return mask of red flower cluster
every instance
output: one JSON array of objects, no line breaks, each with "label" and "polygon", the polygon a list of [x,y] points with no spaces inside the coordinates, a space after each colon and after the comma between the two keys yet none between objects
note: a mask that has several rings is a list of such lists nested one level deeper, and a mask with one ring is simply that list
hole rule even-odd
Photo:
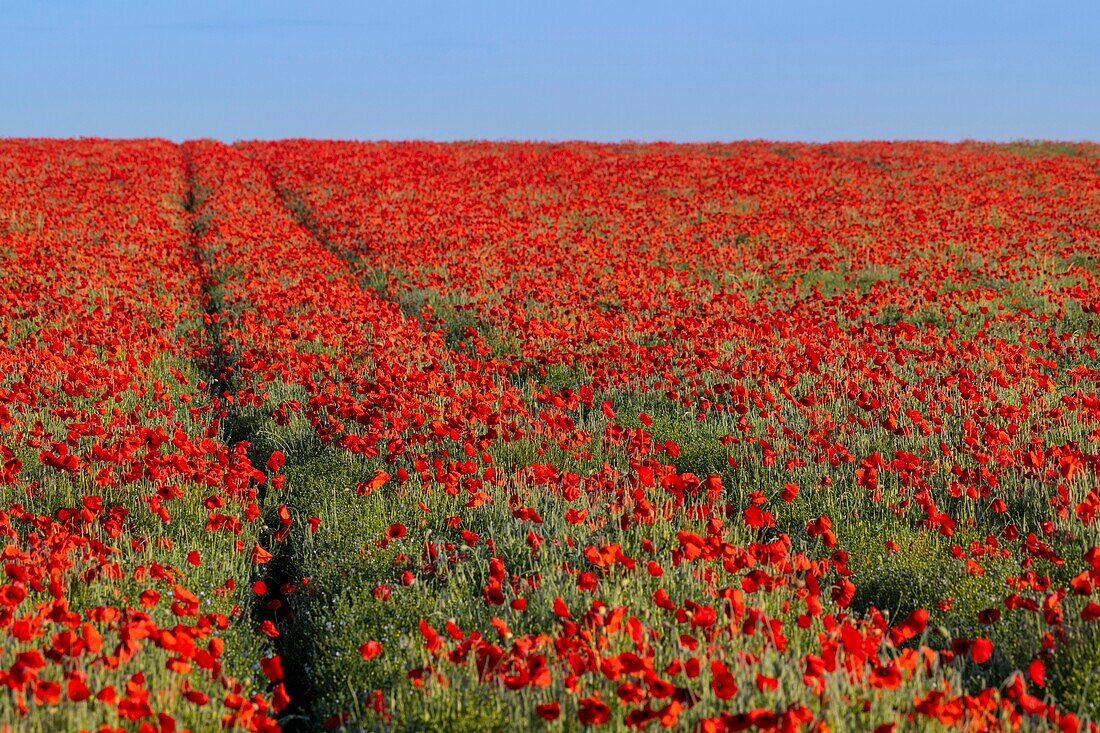
[{"label": "red flower cluster", "polygon": [[0,447],[4,582],[0,587],[1,719],[34,715],[69,721],[62,728],[158,730],[226,725],[257,731],[276,728],[270,703],[250,682],[251,660],[225,659],[226,643],[243,633],[239,583],[247,579],[246,538],[253,536],[257,489],[265,475],[250,464],[243,443],[231,447],[222,438],[199,367],[205,352],[201,282],[189,242],[184,169],[178,148],[165,142],[40,142],[0,143],[4,216],[0,223]]},{"label": "red flower cluster", "polygon": [[[640,147],[504,145],[289,143],[242,146],[272,172],[275,186],[319,236],[392,301],[404,303],[459,351],[519,390],[535,389],[530,413],[514,416],[540,453],[559,450],[576,462],[619,453],[624,459],[585,476],[545,461],[502,475],[495,466],[451,464],[471,484],[538,486],[569,503],[562,514],[569,524],[613,523],[623,529],[733,514],[762,541],[747,545],[722,541],[722,522],[702,533],[678,532],[676,544],[635,559],[613,544],[589,546],[582,554],[592,569],[575,568],[579,591],[599,594],[605,573],[665,574],[669,565],[698,563],[711,599],[672,599],[659,588],[651,601],[689,629],[738,629],[782,649],[789,626],[820,629],[816,650],[806,655],[805,685],[823,695],[836,669],[872,688],[897,687],[903,677],[963,658],[989,664],[995,645],[980,636],[882,658],[883,650],[920,635],[927,612],[919,608],[893,628],[875,613],[858,618],[847,611],[860,586],[842,547],[848,516],[811,517],[801,531],[822,541],[820,557],[792,551],[790,535],[774,533],[782,502],[814,508],[823,494],[854,491],[916,537],[929,533],[947,538],[947,558],[970,577],[1006,571],[1000,611],[1016,625],[1031,612],[1050,630],[1033,643],[1034,665],[1063,643],[1067,603],[1076,619],[1089,619],[1096,570],[1080,558],[1096,551],[1078,539],[1100,506],[1096,479],[1100,430],[1095,331],[1095,164],[1088,155],[1038,158],[988,146],[898,145]],[[534,655],[578,693],[585,666],[570,647],[588,626],[599,650],[599,620],[578,627],[567,607],[553,604],[562,625],[498,648],[472,631],[446,655],[437,641],[432,654],[459,663],[481,648],[481,676],[515,680]],[[633,428],[617,422],[622,409],[599,393],[645,395],[723,433],[724,465],[685,461],[675,437],[658,437],[644,411]],[[958,718],[999,720],[1022,709],[1073,729],[1075,717],[1021,702],[1008,690],[951,698]],[[656,697],[628,686],[619,690],[627,721],[676,720],[675,711],[696,705],[699,689]],[[721,700],[734,693],[728,644],[694,659]],[[813,718],[798,706],[749,718],[707,719],[707,726],[799,727]],[[532,581],[489,574],[483,600],[497,607]],[[756,609],[751,599],[798,587],[784,604],[805,603],[797,618]],[[583,723],[603,721],[606,705],[594,696],[577,703]],[[730,502],[729,479],[761,477],[746,501]],[[533,506],[516,506],[512,515],[524,528],[546,520]],[[594,405],[607,421],[601,437],[590,433]],[[931,692],[911,713],[939,715]],[[945,614],[955,605],[949,587],[935,605]],[[721,595],[732,586],[746,602]],[[471,507],[486,500],[471,488]],[[748,654],[743,638],[731,647]]]}]

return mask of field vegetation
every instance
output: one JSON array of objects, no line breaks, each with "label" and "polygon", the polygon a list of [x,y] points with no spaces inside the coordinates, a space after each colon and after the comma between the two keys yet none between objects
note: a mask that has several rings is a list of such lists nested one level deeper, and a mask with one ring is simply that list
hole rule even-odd
[{"label": "field vegetation", "polygon": [[4,576],[0,585],[0,728],[15,731],[400,730],[451,731],[684,729],[706,731],[1092,730],[1100,720],[1100,394],[1100,147],[1084,144],[630,144],[65,141],[0,141],[0,514]]}]

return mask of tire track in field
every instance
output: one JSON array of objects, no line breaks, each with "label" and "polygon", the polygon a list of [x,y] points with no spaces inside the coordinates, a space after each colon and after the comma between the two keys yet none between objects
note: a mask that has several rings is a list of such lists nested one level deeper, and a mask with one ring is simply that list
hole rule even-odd
[{"label": "tire track in field", "polygon": [[[332,494],[334,487],[354,498],[353,486],[377,474],[377,466],[359,452],[334,445],[331,427],[320,415],[327,403],[309,405],[323,388],[314,379],[333,384],[347,378],[346,367],[329,363],[327,349],[363,351],[366,359],[403,360],[420,381],[408,389],[427,390],[435,372],[421,371],[407,349],[411,342],[429,341],[416,320],[407,318],[364,284],[346,260],[330,250],[288,211],[265,168],[239,151],[218,143],[189,143],[197,165],[193,172],[196,247],[209,273],[211,327],[221,343],[218,392],[224,397],[226,431],[252,444],[250,453],[256,466],[263,466],[275,450],[285,451],[285,489],[265,494],[271,556],[258,577],[268,588],[257,604],[256,624],[271,622],[291,701],[279,718],[286,731],[315,730],[339,724],[349,709],[374,716],[373,703],[358,694],[333,702],[332,681],[345,670],[333,674],[331,653],[350,637],[331,627],[331,601],[346,591],[343,577],[312,577],[332,568],[332,557],[318,558],[348,536],[367,542],[376,539],[392,521],[386,508],[365,519],[371,527],[341,525],[331,502],[348,503]],[[356,578],[369,589],[380,583],[395,582],[389,561]],[[413,337],[399,347],[385,340],[391,326],[405,324]],[[386,387],[367,387],[362,398],[388,400]],[[413,504],[404,520],[411,524],[421,510]],[[308,529],[300,519],[315,514],[319,524]],[[341,332],[349,320],[357,326],[354,335]],[[348,659],[360,657],[358,638]],[[287,402],[300,403],[287,411]]]},{"label": "tire track in field", "polygon": [[[362,289],[372,291],[382,300],[398,306],[404,316],[414,321],[425,331],[440,333],[449,349],[480,359],[476,344],[468,342],[467,326],[471,325],[480,336],[488,333],[493,327],[474,314],[465,314],[462,320],[452,320],[438,315],[434,318],[425,318],[421,309],[423,303],[416,304],[388,291],[384,281],[376,279],[379,272],[365,264],[360,256],[352,249],[328,237],[320,220],[300,192],[282,183],[275,170],[261,158],[243,149],[242,153],[267,173],[272,189],[288,214],[322,247],[344,262]],[[529,376],[534,370],[515,355],[494,346],[490,348],[492,356],[502,364],[510,364],[512,374]]]},{"label": "tire track in field", "polygon": [[[208,390],[222,437],[226,445],[233,449],[242,444],[246,445],[249,461],[258,468],[268,466],[274,450],[269,439],[259,439],[257,432],[260,421],[244,412],[235,396],[239,381],[236,376],[237,360],[231,337],[225,332],[229,308],[222,296],[218,262],[202,243],[209,214],[201,209],[212,191],[198,184],[196,163],[190,149],[185,145],[182,149],[186,187],[184,207],[189,223],[190,246],[200,275],[204,328],[208,343],[200,365],[208,380]],[[267,591],[255,593],[253,606],[245,611],[251,618],[255,629],[262,629],[266,623],[278,625],[288,620],[283,589],[297,583],[301,577],[289,542],[277,541],[283,529],[269,491],[272,476],[269,468],[267,479],[259,484],[257,503],[264,511],[263,520],[272,541],[267,548],[258,548],[271,553],[269,561],[253,565],[256,569],[250,581],[253,588],[262,587]],[[279,715],[281,728],[289,733],[313,730],[307,722],[312,691],[306,682],[308,677],[298,655],[285,653],[286,638],[280,635],[272,640],[270,645],[280,661],[287,700]]]},{"label": "tire track in field", "polygon": [[[341,718],[344,712],[331,717],[324,709],[320,685],[325,682],[316,668],[318,659],[326,650],[312,637],[318,630],[312,614],[311,603],[278,591],[283,588],[305,581],[312,567],[302,551],[301,538],[292,534],[274,545],[272,561],[265,566],[269,572],[261,580],[266,582],[269,593],[265,601],[280,604],[283,614],[264,613],[264,608],[258,603],[257,624],[268,618],[279,624],[282,633],[274,642],[282,661],[291,702],[280,719],[284,730],[291,733],[345,728]],[[318,248],[330,254],[347,274],[349,283],[381,301],[389,301],[385,294],[367,285],[353,254],[336,246],[320,234],[319,224],[307,207],[292,198],[292,193],[279,187],[271,171],[260,161],[233,147],[234,152],[262,173],[272,197],[284,215]],[[285,498],[293,514],[304,516],[321,509],[311,503],[310,491],[316,488],[301,477],[322,470],[333,449],[311,446],[289,451],[284,472],[290,481],[290,490]],[[269,420],[253,419],[268,434],[283,433],[292,444],[297,442],[293,426],[280,428]],[[268,523],[275,534],[288,530],[274,518]],[[375,578],[379,584],[391,581],[388,573]],[[256,426],[249,431],[240,431],[240,436],[256,435]],[[303,619],[294,618],[294,608],[303,612]],[[415,316],[414,321],[422,328],[426,325]],[[267,461],[267,456],[258,455],[257,460]]]}]

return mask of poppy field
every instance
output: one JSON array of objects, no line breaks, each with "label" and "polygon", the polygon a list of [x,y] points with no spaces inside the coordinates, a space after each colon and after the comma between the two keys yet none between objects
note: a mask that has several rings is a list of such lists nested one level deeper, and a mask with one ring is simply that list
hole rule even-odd
[{"label": "poppy field", "polygon": [[0,139],[0,731],[706,731],[1085,731],[1100,722],[1100,145],[1035,143],[631,144],[84,141]]}]

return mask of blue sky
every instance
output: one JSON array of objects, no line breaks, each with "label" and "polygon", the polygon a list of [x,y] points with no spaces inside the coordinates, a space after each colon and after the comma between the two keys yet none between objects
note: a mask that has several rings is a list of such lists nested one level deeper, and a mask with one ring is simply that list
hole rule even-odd
[{"label": "blue sky", "polygon": [[1100,3],[1090,2],[714,2],[385,2],[121,2],[0,0],[0,136],[214,137],[227,140],[256,138],[706,140],[756,138],[794,140],[869,139],[1100,139]]}]

